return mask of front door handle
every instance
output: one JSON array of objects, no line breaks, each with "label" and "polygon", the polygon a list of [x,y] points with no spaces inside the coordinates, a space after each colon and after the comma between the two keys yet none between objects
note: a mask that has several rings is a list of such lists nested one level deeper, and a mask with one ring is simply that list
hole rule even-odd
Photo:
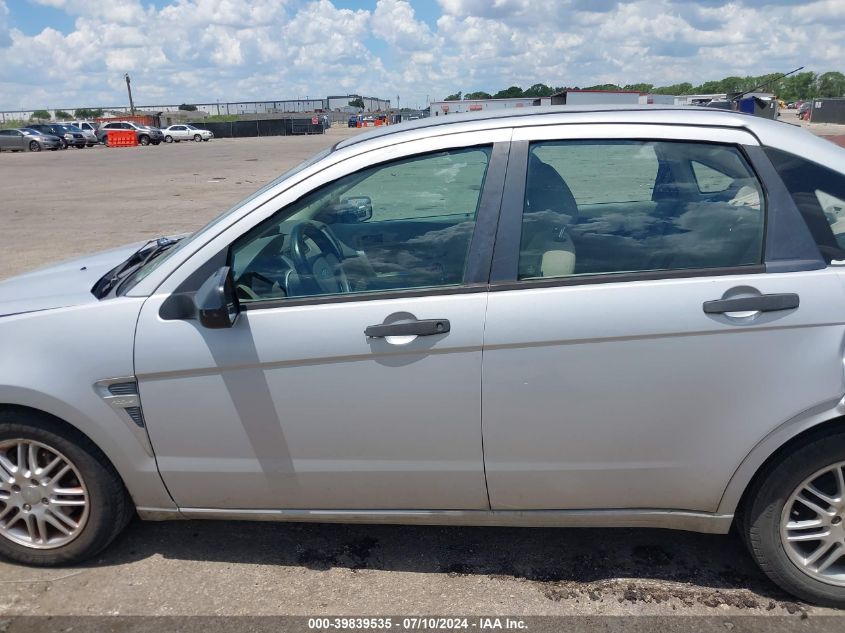
[{"label": "front door handle", "polygon": [[769,312],[795,309],[799,307],[799,295],[794,293],[782,293],[780,294],[768,294],[752,297],[743,297],[731,299],[714,300],[704,302],[703,307],[704,312],[708,314],[715,314],[735,312]]},{"label": "front door handle", "polygon": [[421,320],[388,324],[370,325],[365,330],[365,335],[369,338],[381,338],[395,336],[428,336],[448,333],[450,330],[450,323],[448,319],[430,319],[426,320]]}]

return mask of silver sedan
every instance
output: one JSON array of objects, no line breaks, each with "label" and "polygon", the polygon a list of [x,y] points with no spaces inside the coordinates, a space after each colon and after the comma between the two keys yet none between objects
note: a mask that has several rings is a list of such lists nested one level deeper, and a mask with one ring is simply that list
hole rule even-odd
[{"label": "silver sedan", "polygon": [[201,129],[189,124],[176,124],[163,129],[164,139],[167,143],[193,140],[196,142],[207,141],[213,138],[213,133],[208,130]]},{"label": "silver sedan", "polygon": [[569,107],[443,117],[386,128],[342,141],[281,177],[192,235],[155,240],[41,269],[0,284],[0,554],[25,564],[54,565],[82,560],[103,550],[135,513],[146,519],[200,518],[533,526],[649,526],[725,534],[734,525],[772,581],[805,600],[845,607],[845,151],[790,125],[723,110],[643,106],[594,110]]},{"label": "silver sedan", "polygon": [[36,152],[45,149],[55,151],[60,148],[63,144],[62,140],[56,136],[44,134],[40,131],[29,128],[20,128],[18,129],[10,129],[0,130],[0,151],[32,151]]}]

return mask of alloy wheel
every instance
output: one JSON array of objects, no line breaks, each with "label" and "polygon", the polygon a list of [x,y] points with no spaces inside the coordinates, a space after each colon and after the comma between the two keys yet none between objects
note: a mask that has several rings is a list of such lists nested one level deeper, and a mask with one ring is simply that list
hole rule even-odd
[{"label": "alloy wheel", "polygon": [[63,546],[75,539],[85,527],[89,516],[90,504],[88,490],[78,469],[63,453],[43,443],[27,439],[0,440],[0,535],[18,544],[35,549],[51,549]]},{"label": "alloy wheel", "polygon": [[31,141],[29,147],[30,151],[37,152],[41,150],[40,144],[36,141]]},{"label": "alloy wheel", "polygon": [[845,462],[839,462],[819,470],[802,482],[788,499],[782,511],[780,533],[783,546],[791,562],[807,575],[819,581],[836,586],[845,586]]}]

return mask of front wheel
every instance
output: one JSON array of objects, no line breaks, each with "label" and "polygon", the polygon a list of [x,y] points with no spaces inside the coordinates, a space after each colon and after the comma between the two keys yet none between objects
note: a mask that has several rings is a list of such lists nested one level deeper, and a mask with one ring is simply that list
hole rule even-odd
[{"label": "front wheel", "polygon": [[744,529],[753,556],[766,574],[783,589],[809,602],[836,608],[845,608],[845,432],[815,438],[797,447],[776,464],[756,483],[749,496]]},{"label": "front wheel", "polygon": [[41,151],[41,147],[39,143],[36,141],[31,141],[29,145],[29,150],[33,152],[37,152]]},{"label": "front wheel", "polygon": [[202,138],[200,134],[196,134],[193,136],[193,140],[196,142],[201,142],[202,140]]},{"label": "front wheel", "polygon": [[118,475],[102,453],[83,435],[44,414],[9,409],[0,412],[0,554],[11,560],[29,565],[48,566],[72,564],[94,556],[108,545],[127,524],[133,513],[132,504]]},{"label": "front wheel", "polygon": [[146,135],[142,135],[138,140],[139,140],[139,144],[143,146],[146,146],[150,144],[150,137]]}]

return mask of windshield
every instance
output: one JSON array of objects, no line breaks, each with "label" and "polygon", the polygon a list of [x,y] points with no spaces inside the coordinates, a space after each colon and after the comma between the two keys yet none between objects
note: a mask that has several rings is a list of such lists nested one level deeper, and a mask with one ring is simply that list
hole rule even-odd
[{"label": "windshield", "polygon": [[280,176],[255,192],[212,220],[194,233],[185,237],[138,269],[123,281],[119,290],[119,294],[125,294],[133,287],[176,253],[248,203],[277,185],[326,157],[331,153],[332,149],[330,148],[322,151],[284,173]]}]

